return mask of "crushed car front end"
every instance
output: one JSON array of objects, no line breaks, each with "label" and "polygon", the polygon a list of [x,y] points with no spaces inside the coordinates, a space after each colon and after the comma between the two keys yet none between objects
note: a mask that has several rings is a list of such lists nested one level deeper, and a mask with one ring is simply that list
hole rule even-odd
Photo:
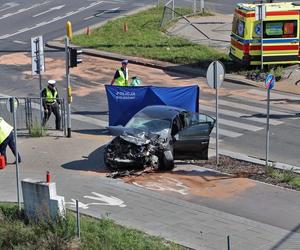
[{"label": "crushed car front end", "polygon": [[134,169],[143,169],[147,167],[151,167],[157,169],[159,166],[159,161],[163,152],[165,148],[165,141],[157,135],[153,135],[145,133],[140,133],[134,135],[125,133],[114,138],[107,146],[105,150],[104,157],[105,163],[107,167],[111,170]]}]

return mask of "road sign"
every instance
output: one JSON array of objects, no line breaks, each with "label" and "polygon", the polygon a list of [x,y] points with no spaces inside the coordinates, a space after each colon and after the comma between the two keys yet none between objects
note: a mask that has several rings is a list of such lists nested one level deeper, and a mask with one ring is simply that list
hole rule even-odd
[{"label": "road sign", "polygon": [[214,61],[209,65],[206,76],[207,82],[210,87],[214,89],[219,88],[220,88],[225,76],[225,71],[224,67],[222,63],[218,61]]},{"label": "road sign", "polygon": [[220,88],[225,76],[225,69],[222,63],[218,61],[214,61],[209,65],[206,76],[208,85],[212,88],[215,89],[216,95],[216,163],[218,166],[219,162],[219,157],[218,148],[219,142],[218,144],[219,138],[219,131],[218,106],[218,89]]},{"label": "road sign", "polygon": [[[19,100],[17,98],[12,98],[12,97],[8,99],[6,103],[7,109],[9,112],[13,113],[15,109],[15,111],[16,111],[19,105]],[[14,102],[14,106],[13,107],[13,102]],[[14,99],[14,101],[12,100]]]},{"label": "road sign", "polygon": [[275,76],[271,74],[268,74],[266,79],[265,81],[265,85],[266,89],[272,90],[271,89],[275,86],[276,79],[275,81]]},{"label": "road sign", "polygon": [[42,35],[37,37],[32,37],[31,40],[31,45],[32,63],[32,75],[38,75],[43,72],[44,72],[45,67],[44,64],[44,48]]},{"label": "road sign", "polygon": [[267,118],[266,135],[266,166],[268,166],[269,152],[269,145],[270,129],[269,125],[270,113],[270,94],[271,90],[275,85],[275,76],[271,74],[268,74],[266,80],[265,79],[265,84],[267,91]]},{"label": "road sign", "polygon": [[261,21],[265,20],[266,16],[266,6],[264,4],[259,4],[261,5],[257,5],[255,8],[255,18],[257,21]]}]

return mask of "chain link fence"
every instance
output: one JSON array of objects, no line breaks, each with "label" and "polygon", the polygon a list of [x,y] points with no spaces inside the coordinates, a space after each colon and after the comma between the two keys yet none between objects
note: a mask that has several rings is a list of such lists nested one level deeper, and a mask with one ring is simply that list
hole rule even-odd
[{"label": "chain link fence", "polygon": [[204,12],[204,0],[195,0],[191,3],[187,3],[183,4],[182,2],[173,0],[166,1],[164,0],[159,0],[158,2],[158,6],[162,6],[163,8],[163,13],[160,25],[162,29],[163,28],[168,27],[166,26],[172,22],[172,21],[180,19],[184,19],[189,23],[190,23],[188,19],[186,17],[187,15],[198,14],[196,13],[203,14]]},{"label": "chain link fence", "polygon": [[[42,127],[41,112],[43,117],[44,112],[43,107],[40,111],[40,98],[36,97],[37,98],[21,97],[17,97],[19,103],[18,107],[16,111],[17,129],[18,129],[19,133],[26,135],[30,134],[30,130],[35,126]],[[8,111],[8,107],[9,98],[5,97],[0,97],[0,116],[4,118],[9,124],[13,124],[13,117],[12,112]],[[66,109],[65,100],[61,98],[56,99],[60,103],[61,121],[61,135],[66,135]],[[55,118],[53,113],[47,123],[46,130],[50,132],[50,131],[55,129]]]}]

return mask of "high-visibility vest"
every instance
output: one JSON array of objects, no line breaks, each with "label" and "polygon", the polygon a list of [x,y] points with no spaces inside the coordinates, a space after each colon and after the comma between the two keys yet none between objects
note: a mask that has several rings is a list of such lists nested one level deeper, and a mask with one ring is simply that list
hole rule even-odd
[{"label": "high-visibility vest", "polygon": [[58,93],[56,89],[54,92],[54,94],[52,94],[52,92],[47,86],[46,89],[46,97],[45,99],[46,103],[54,103],[56,100]]},{"label": "high-visibility vest", "polygon": [[119,70],[118,68],[119,76],[115,81],[117,86],[128,86],[128,69],[126,69],[126,77],[122,69],[121,67]]},{"label": "high-visibility vest", "polygon": [[4,141],[9,135],[11,133],[13,129],[13,127],[8,124],[4,119],[0,117],[0,143],[1,145]]}]

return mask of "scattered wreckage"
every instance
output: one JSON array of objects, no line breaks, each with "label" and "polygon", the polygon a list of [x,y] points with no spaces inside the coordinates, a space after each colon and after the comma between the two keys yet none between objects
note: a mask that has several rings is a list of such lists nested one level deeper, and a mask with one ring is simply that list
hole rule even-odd
[{"label": "scattered wreckage", "polygon": [[147,106],[132,117],[128,123],[124,126],[110,126],[109,129],[112,135],[117,136],[105,147],[104,160],[106,165],[111,171],[130,170],[142,170],[148,167],[163,170],[172,170],[174,167],[174,159],[189,160],[195,159],[204,160],[208,159],[209,136],[214,126],[215,120],[211,117],[207,115],[197,113],[193,113],[179,108],[168,106]]}]

